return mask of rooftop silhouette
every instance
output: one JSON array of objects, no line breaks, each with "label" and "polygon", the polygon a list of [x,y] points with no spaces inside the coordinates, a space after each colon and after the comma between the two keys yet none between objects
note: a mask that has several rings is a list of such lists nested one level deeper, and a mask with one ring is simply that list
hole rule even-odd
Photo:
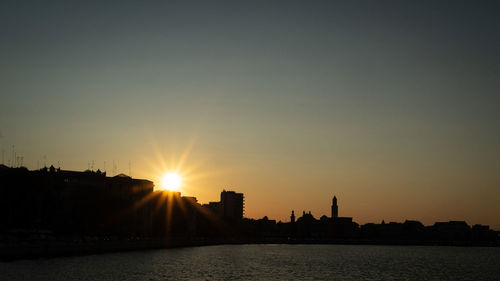
[{"label": "rooftop silhouette", "polygon": [[367,243],[400,244],[428,244],[499,245],[499,233],[484,225],[469,225],[463,221],[438,222],[428,227],[417,221],[369,223],[360,226],[352,217],[339,216],[339,200],[333,196],[330,216],[323,215],[318,219],[309,211],[303,211],[299,218],[292,209],[289,222],[277,222],[269,218],[253,219],[244,217],[244,194],[223,190],[219,201],[201,205],[195,197],[181,196],[181,192],[154,191],[153,182],[142,179],[135,179],[122,174],[109,178],[105,172],[88,170],[82,172],[61,170],[51,167],[33,171],[23,168],[10,168],[0,165],[0,244],[6,256],[18,254],[23,243],[28,242],[34,245],[59,241],[86,243],[90,240],[105,241],[121,241],[124,249],[131,245],[128,241],[162,241],[147,245],[157,247],[181,245],[195,245],[201,241],[205,243],[235,243],[239,242],[254,243],[268,242],[281,243]]}]

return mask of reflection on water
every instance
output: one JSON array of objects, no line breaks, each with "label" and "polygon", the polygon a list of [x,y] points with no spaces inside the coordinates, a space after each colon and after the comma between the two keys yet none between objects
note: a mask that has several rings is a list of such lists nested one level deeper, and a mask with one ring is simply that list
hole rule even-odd
[{"label": "reflection on water", "polygon": [[66,257],[50,259],[17,261],[8,263],[0,263],[0,280],[193,280],[430,280],[498,280],[500,276],[500,248],[399,246],[333,245],[224,245],[214,246],[95,255],[80,257]]}]

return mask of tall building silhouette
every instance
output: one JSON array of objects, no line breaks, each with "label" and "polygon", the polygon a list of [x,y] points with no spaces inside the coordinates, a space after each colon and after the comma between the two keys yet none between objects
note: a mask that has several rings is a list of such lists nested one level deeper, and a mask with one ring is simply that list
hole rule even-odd
[{"label": "tall building silhouette", "polygon": [[221,203],[223,211],[223,217],[235,219],[242,219],[244,210],[244,197],[242,193],[237,193],[233,191],[229,191],[223,190],[221,193]]},{"label": "tall building silhouette", "polygon": [[237,193],[233,191],[229,191],[223,190],[220,195],[220,202],[210,202],[207,204],[202,205],[207,208],[213,212],[213,213],[222,218],[237,219],[242,219],[244,211],[244,195],[241,193]]},{"label": "tall building silhouette", "polygon": [[290,216],[291,222],[291,223],[295,223],[295,215],[293,210],[292,209],[291,218]]},{"label": "tall building silhouette", "polygon": [[338,216],[338,209],[337,200],[336,196],[334,196],[332,202],[331,213],[331,217],[333,218],[337,218]]}]

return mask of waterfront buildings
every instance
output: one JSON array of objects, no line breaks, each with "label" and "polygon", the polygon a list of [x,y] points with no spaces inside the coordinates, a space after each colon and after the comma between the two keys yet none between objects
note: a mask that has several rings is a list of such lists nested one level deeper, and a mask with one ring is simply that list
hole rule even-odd
[{"label": "waterfront buildings", "polygon": [[4,241],[57,237],[67,239],[88,239],[93,236],[102,239],[160,239],[171,238],[188,240],[193,239],[211,239],[276,242],[291,241],[331,241],[337,239],[346,239],[352,241],[374,241],[378,243],[413,243],[441,241],[498,241],[498,233],[483,225],[470,226],[464,221],[439,222],[427,227],[417,221],[370,223],[359,226],[351,217],[340,217],[337,196],[332,197],[331,216],[323,215],[317,220],[311,212],[304,212],[300,218],[292,211],[289,222],[277,222],[267,217],[260,219],[244,218],[244,194],[233,191],[222,190],[219,201],[200,205],[195,197],[183,197],[180,192],[162,191],[155,191],[153,182],[147,180],[135,179],[123,174],[113,177],[108,177],[105,172],[88,170],[82,172],[61,170],[53,167],[30,171],[25,168],[10,168],[0,165],[0,244]]},{"label": "waterfront buildings", "polygon": [[240,220],[243,218],[244,208],[244,196],[242,193],[238,193],[234,191],[229,191],[223,190],[220,195],[220,202],[210,202],[207,204],[202,205],[210,210],[219,217],[221,218],[233,220]]}]

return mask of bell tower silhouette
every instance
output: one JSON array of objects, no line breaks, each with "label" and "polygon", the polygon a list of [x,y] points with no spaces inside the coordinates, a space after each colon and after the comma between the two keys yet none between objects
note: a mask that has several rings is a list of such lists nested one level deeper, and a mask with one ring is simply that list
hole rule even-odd
[{"label": "bell tower silhouette", "polygon": [[332,218],[337,218],[338,216],[338,210],[337,199],[335,195],[332,200],[331,215]]}]

